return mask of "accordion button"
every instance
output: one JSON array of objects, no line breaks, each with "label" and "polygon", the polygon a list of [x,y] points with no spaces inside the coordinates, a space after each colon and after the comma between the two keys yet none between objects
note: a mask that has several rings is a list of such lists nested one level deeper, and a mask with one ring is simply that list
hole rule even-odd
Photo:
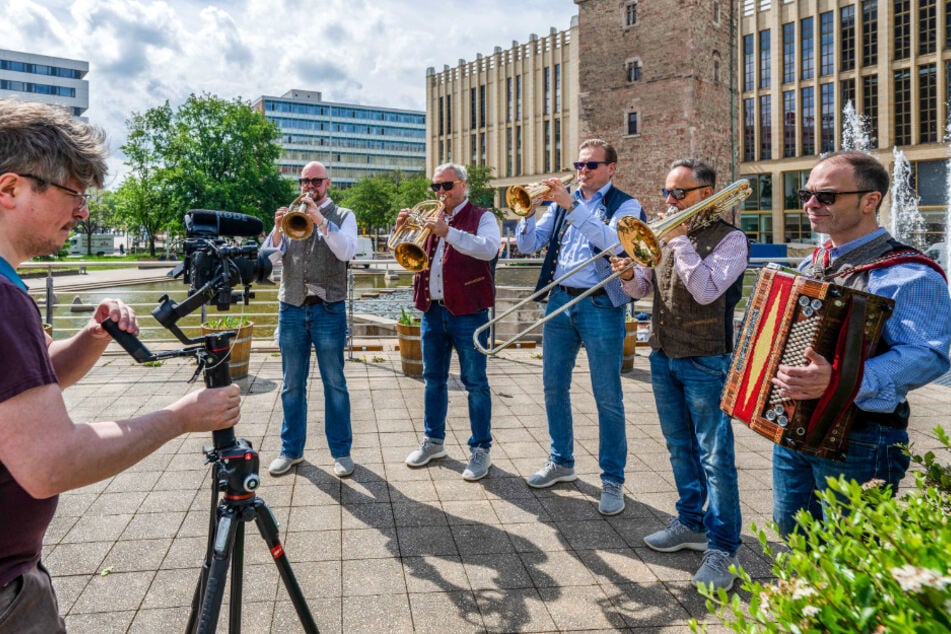
[{"label": "accordion button", "polygon": [[781,427],[786,427],[788,424],[788,420],[786,416],[781,415],[777,417],[776,423]]}]

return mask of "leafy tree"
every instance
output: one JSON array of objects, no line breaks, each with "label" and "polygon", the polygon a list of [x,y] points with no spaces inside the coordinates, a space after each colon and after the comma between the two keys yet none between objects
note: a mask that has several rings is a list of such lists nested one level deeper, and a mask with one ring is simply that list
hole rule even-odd
[{"label": "leafy tree", "polygon": [[77,224],[75,231],[82,237],[81,242],[84,246],[86,256],[92,255],[92,235],[106,231],[116,226],[116,198],[115,193],[107,190],[98,190],[93,192],[88,204],[88,217]]},{"label": "leafy tree", "polygon": [[391,215],[391,210],[396,196],[397,188],[391,175],[378,175],[360,179],[353,186],[342,192],[342,206],[353,209],[360,229],[364,232],[386,225]]},{"label": "leafy tree", "polygon": [[432,199],[434,195],[430,188],[430,179],[424,175],[420,175],[401,180],[397,187],[397,192],[394,204],[393,214],[389,221],[391,224],[395,222],[395,218],[400,209],[413,207],[420,202]]},{"label": "leafy tree", "polygon": [[494,201],[495,189],[490,185],[492,177],[491,173],[493,168],[488,166],[479,166],[471,165],[467,167],[468,172],[469,196],[470,201],[474,204],[490,211],[499,218],[504,217],[504,212],[494,206]]}]

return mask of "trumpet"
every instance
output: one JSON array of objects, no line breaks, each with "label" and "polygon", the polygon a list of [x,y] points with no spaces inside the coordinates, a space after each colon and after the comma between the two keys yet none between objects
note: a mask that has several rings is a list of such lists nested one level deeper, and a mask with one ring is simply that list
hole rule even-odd
[{"label": "trumpet", "polygon": [[[722,213],[750,196],[752,192],[748,179],[741,179],[715,194],[676,214],[649,224],[631,216],[620,217],[617,225],[618,241],[614,244],[576,266],[533,294],[523,299],[507,310],[478,328],[473,333],[474,348],[487,355],[495,355],[521,337],[560,314],[622,275],[638,264],[647,267],[654,267],[659,263],[661,256],[661,239],[676,227],[690,221],[692,230],[714,223]],[[600,258],[614,254],[621,246],[633,262],[531,324],[503,342],[490,348],[484,347],[478,339],[481,332],[496,325],[509,315],[524,308],[527,303],[545,296],[555,287]]]},{"label": "trumpet", "polygon": [[298,240],[306,240],[312,235],[314,228],[314,224],[311,218],[306,214],[307,206],[304,200],[310,198],[309,194],[301,194],[288,206],[288,210],[281,219],[281,230],[289,239]]},{"label": "trumpet", "polygon": [[429,265],[429,258],[426,249],[426,243],[431,233],[431,229],[427,225],[427,221],[436,217],[444,210],[444,203],[442,199],[423,201],[414,206],[405,220],[393,233],[386,245],[393,253],[397,263],[409,271],[416,272],[426,270]]},{"label": "trumpet", "polygon": [[[533,213],[538,199],[549,191],[552,188],[543,183],[532,183],[520,186],[521,185],[510,186],[506,191],[506,202],[510,210],[517,215],[523,217],[529,216]],[[566,186],[575,179],[575,174],[567,174],[559,178]]]}]

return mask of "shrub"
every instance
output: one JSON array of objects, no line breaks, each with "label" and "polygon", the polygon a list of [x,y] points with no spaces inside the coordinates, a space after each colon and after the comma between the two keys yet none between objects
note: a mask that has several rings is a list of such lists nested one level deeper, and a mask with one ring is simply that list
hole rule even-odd
[{"label": "shrub", "polygon": [[405,308],[401,307],[401,314],[397,322],[404,325],[420,325],[420,318],[411,312],[407,312]]},{"label": "shrub", "polygon": [[223,316],[208,320],[202,323],[202,327],[211,330],[234,330],[240,327],[249,325],[251,322],[247,317],[238,315],[231,315],[227,316]]},{"label": "shrub", "polygon": [[[788,550],[775,554],[768,545],[765,532],[753,526],[765,553],[775,560],[772,570],[776,580],[770,583],[753,582],[745,571],[739,571],[743,590],[751,594],[748,605],[742,603],[739,596],[701,588],[708,607],[734,632],[877,632],[951,632],[951,522],[947,514],[951,507],[951,469],[939,463],[932,451],[922,456],[912,456],[912,460],[925,468],[915,476],[916,491],[896,499],[876,481],[862,485],[844,480],[830,481],[830,488],[820,495],[827,511],[821,521],[802,510],[796,517],[800,531],[788,538]],[[934,431],[946,450],[951,450],[948,437],[940,427]],[[703,629],[695,622],[690,623],[694,630]]]}]

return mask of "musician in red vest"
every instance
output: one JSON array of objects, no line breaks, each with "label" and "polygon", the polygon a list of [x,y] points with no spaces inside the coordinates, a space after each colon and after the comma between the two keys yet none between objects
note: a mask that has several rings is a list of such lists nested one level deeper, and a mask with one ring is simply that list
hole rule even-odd
[{"label": "musician in red vest", "polygon": [[[948,372],[951,337],[951,303],[944,273],[935,261],[896,240],[878,223],[877,213],[890,184],[887,171],[873,156],[860,152],[839,152],[824,157],[814,166],[804,189],[797,192],[814,233],[827,233],[830,239],[799,267],[803,274],[825,281],[895,299],[894,311],[886,323],[878,353],[864,362],[862,379],[853,402],[858,412],[849,436],[846,462],[811,456],[776,444],[773,455],[773,515],[782,535],[787,536],[796,529],[795,512],[805,509],[821,519],[823,511],[815,493],[827,487],[826,478],[843,476],[861,483],[881,479],[895,492],[911,461],[903,448],[908,442],[909,407],[906,393]],[[773,381],[784,397],[802,400],[819,398],[825,393],[834,373],[830,362],[807,347],[807,367],[781,366]]]},{"label": "musician in red vest", "polygon": [[[417,449],[408,455],[405,462],[412,467],[420,467],[447,455],[445,448],[449,366],[452,350],[456,351],[459,360],[461,379],[468,393],[468,405],[471,433],[469,440],[470,458],[462,477],[469,482],[479,480],[487,475],[491,464],[491,396],[486,371],[487,357],[474,347],[473,332],[488,321],[488,309],[494,305],[495,290],[492,265],[499,252],[501,239],[498,222],[491,212],[473,205],[468,199],[467,169],[460,165],[448,163],[436,167],[430,188],[444,203],[444,210],[426,223],[431,232],[425,248],[429,258],[429,267],[414,276],[414,305],[422,314],[421,330],[424,388],[424,438]],[[406,221],[411,210],[403,208],[397,218],[397,229]],[[487,345],[488,332],[482,332],[482,345]]]}]

